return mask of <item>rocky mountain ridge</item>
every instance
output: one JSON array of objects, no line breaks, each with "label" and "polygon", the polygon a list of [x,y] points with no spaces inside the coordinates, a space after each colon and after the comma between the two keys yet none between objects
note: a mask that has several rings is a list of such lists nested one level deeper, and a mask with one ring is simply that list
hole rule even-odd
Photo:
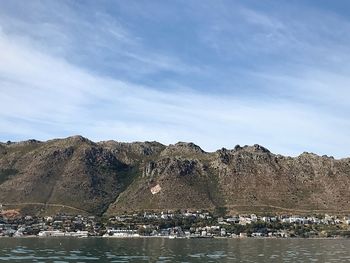
[{"label": "rocky mountain ridge", "polygon": [[196,144],[181,142],[167,146],[154,142],[123,143],[114,141],[93,142],[81,136],[73,136],[63,139],[55,139],[44,142],[33,140],[15,143],[9,142],[0,144],[0,201],[5,207],[16,208],[35,213],[74,212],[97,214],[113,214],[128,211],[176,209],[206,209],[225,208],[230,212],[258,212],[291,211],[295,212],[318,211],[350,212],[350,158],[337,160],[332,157],[320,156],[306,152],[296,157],[288,157],[274,154],[260,145],[246,146],[236,146],[231,150],[223,148],[214,152],[205,152]]}]

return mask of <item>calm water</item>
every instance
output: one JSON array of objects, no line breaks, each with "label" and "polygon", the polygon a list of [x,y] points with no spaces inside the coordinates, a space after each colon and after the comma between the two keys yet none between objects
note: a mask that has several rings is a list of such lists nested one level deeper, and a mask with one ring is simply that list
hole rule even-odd
[{"label": "calm water", "polygon": [[192,240],[182,239],[174,240],[150,238],[146,239],[108,239],[96,238],[80,239],[58,238],[0,238],[0,262],[54,262],[58,263],[69,262],[350,262],[350,240],[314,240],[292,239],[245,239],[241,240],[231,239],[200,239]]}]

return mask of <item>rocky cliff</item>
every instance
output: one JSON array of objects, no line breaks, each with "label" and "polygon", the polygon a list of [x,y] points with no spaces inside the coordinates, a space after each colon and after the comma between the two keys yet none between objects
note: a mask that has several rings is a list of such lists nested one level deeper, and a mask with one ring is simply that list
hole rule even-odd
[{"label": "rocky cliff", "polygon": [[0,202],[5,207],[18,208],[27,212],[40,213],[67,212],[72,213],[111,214],[129,211],[168,209],[206,209],[213,210],[219,207],[225,207],[232,212],[309,212],[350,212],[350,158],[338,160],[330,157],[306,153],[294,158],[274,154],[260,145],[237,147],[231,150],[223,149],[208,154],[195,144],[182,142],[167,146],[154,142],[119,143],[114,141],[94,142],[80,136],[74,136],[63,139],[57,139],[44,142],[33,140],[15,143],[0,143]]}]

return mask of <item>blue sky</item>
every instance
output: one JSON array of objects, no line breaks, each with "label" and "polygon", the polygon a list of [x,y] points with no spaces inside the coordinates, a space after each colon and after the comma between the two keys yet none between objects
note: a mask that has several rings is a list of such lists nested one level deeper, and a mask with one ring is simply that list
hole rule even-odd
[{"label": "blue sky", "polygon": [[135,141],[156,140],[166,144],[191,140],[209,152],[222,147],[232,148],[237,144],[243,145],[259,143],[276,153],[294,156],[304,151],[330,155],[340,158],[350,156],[350,73],[350,1],[252,1],[184,1],[27,1],[5,0],[0,2],[0,141],[15,141],[33,138],[42,140],[79,134],[96,141],[111,139],[119,141]]}]

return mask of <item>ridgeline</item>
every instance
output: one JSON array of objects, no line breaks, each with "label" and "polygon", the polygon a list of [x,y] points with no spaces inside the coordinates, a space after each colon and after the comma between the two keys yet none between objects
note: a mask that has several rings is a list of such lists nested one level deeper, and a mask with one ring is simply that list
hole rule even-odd
[{"label": "ridgeline", "polygon": [[179,143],[167,146],[154,142],[121,143],[114,141],[93,142],[81,136],[75,136],[64,139],[56,139],[43,142],[32,140],[14,143],[0,143],[0,204],[9,209],[16,208],[26,213],[41,214],[50,214],[59,212],[101,215],[109,215],[126,211],[194,209],[214,210],[222,207],[231,213],[287,212],[304,213],[319,212],[350,213],[350,158],[337,160],[331,157],[317,155],[310,153],[304,153],[294,158],[274,154],[260,145],[246,146],[237,146],[230,150],[224,148],[210,153],[204,151],[198,146],[192,143]]}]

